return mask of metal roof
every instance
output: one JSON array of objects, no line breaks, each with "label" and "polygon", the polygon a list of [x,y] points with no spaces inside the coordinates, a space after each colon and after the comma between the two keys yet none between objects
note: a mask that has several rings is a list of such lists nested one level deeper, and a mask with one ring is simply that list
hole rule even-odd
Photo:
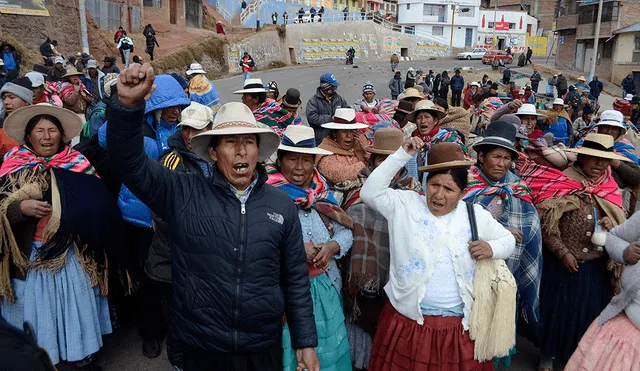
[{"label": "metal roof", "polygon": [[637,23],[632,25],[613,31],[612,34],[617,34],[635,32],[640,32],[640,23]]}]

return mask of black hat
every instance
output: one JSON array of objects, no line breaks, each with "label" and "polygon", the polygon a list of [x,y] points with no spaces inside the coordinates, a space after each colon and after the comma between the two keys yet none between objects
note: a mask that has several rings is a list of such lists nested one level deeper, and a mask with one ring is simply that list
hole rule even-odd
[{"label": "black hat", "polygon": [[83,52],[80,57],[81,60],[90,60],[91,58],[89,54]]},{"label": "black hat", "polygon": [[400,100],[397,107],[395,111],[403,113],[408,114],[412,112],[414,107],[413,103],[411,101],[401,100]]},{"label": "black hat", "polygon": [[516,137],[516,127],[510,122],[500,120],[492,122],[487,128],[483,140],[474,144],[473,148],[477,153],[479,147],[490,145],[502,147],[507,149],[518,156],[518,152],[513,145],[513,143]]},{"label": "black hat", "polygon": [[282,105],[283,107],[287,107],[296,108],[301,106],[302,104],[300,97],[300,93],[298,89],[293,88],[289,88],[286,92],[285,94],[282,98]]},{"label": "black hat", "polygon": [[113,62],[113,61],[112,57],[106,56],[105,56],[103,60],[103,62]]},{"label": "black hat", "polygon": [[640,104],[640,96],[636,95],[635,94],[630,102],[630,104],[636,104],[636,105]]}]

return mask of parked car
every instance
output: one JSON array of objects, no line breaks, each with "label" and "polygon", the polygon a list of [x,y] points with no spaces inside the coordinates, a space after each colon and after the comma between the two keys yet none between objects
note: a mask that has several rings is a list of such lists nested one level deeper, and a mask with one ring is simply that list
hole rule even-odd
[{"label": "parked car", "polygon": [[504,64],[511,64],[513,61],[513,56],[509,55],[505,52],[500,50],[490,50],[486,52],[482,58],[482,63],[485,64],[490,64],[492,63],[494,59],[502,60]]},{"label": "parked car", "polygon": [[468,60],[477,59],[482,59],[485,54],[486,54],[487,50],[485,49],[478,48],[474,48],[473,50],[467,52],[459,53],[457,56],[458,59],[464,59]]},{"label": "parked car", "polygon": [[[298,13],[295,14],[295,17],[293,21],[294,24],[299,23],[312,23],[312,20],[311,15],[309,11],[305,11],[305,13],[302,18],[302,20],[301,21],[298,17]],[[317,15],[313,18],[315,18],[313,21],[317,22],[319,19],[318,15]]]}]

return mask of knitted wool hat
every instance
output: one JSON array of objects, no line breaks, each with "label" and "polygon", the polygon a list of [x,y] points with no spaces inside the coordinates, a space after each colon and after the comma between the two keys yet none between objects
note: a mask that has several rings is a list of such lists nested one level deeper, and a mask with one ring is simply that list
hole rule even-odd
[{"label": "knitted wool hat", "polygon": [[371,83],[368,81],[363,87],[363,94],[369,92],[376,93],[375,86]]},{"label": "knitted wool hat", "polygon": [[0,91],[0,97],[2,97],[4,93],[9,93],[23,100],[29,105],[31,105],[33,101],[33,92],[31,89],[32,85],[31,80],[25,77],[16,79],[11,82],[5,84]]}]

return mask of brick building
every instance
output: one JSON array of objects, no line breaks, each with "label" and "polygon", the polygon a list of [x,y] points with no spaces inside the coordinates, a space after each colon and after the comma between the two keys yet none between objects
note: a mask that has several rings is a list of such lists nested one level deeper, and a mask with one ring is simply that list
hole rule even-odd
[{"label": "brick building", "polygon": [[589,74],[592,60],[597,57],[596,72],[597,76],[610,81],[613,76],[614,66],[614,54],[616,49],[617,39],[614,31],[627,27],[640,21],[640,3],[623,3],[619,1],[605,0],[603,6],[597,56],[594,56],[595,30],[599,7],[597,0],[559,0],[556,5],[556,20],[558,34],[557,43],[556,66],[575,69]]},{"label": "brick building", "polygon": [[505,11],[526,11],[530,15],[538,19],[539,20],[538,29],[542,32],[551,31],[554,15],[556,0],[482,0],[481,6],[486,9],[495,9],[497,2],[497,9]]}]

